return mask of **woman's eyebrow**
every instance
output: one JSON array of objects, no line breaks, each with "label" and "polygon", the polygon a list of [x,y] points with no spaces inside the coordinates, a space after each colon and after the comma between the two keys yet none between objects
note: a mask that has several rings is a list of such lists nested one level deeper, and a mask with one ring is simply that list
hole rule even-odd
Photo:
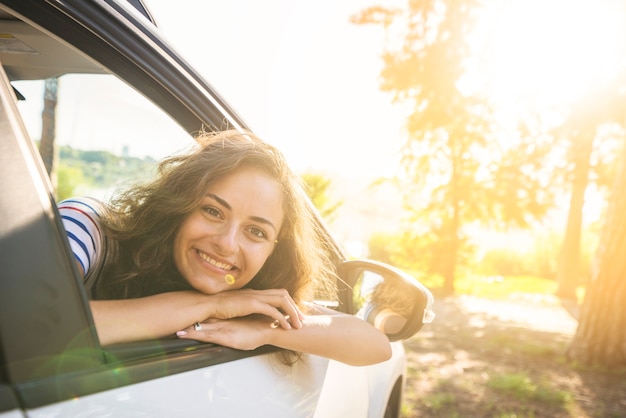
[{"label": "woman's eyebrow", "polygon": [[276,233],[277,231],[277,230],[273,223],[269,220],[265,218],[262,217],[252,216],[251,219],[256,222],[265,224],[271,227]]},{"label": "woman's eyebrow", "polygon": [[[209,192],[206,196],[213,199],[228,210],[232,211],[232,207],[228,202],[216,195]],[[277,232],[276,226],[269,220],[265,218],[257,216],[253,216],[249,218],[256,222],[264,224],[269,226]]]},{"label": "woman's eyebrow", "polygon": [[231,210],[232,210],[232,208],[229,203],[224,200],[218,196],[214,194],[208,193],[206,196],[211,198],[218,202],[218,203],[226,208],[226,209]]}]

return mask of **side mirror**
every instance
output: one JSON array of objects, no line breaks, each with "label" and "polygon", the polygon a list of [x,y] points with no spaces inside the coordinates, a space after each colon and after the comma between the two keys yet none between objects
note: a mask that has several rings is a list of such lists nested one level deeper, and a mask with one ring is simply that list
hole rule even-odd
[{"label": "side mirror", "polygon": [[417,280],[401,270],[387,264],[370,260],[349,260],[342,263],[339,268],[340,276],[350,288],[344,300],[349,312],[367,321],[386,334],[390,341],[395,341],[407,339],[414,335],[422,328],[423,324],[432,322],[435,315],[432,309],[434,298],[431,292]]}]

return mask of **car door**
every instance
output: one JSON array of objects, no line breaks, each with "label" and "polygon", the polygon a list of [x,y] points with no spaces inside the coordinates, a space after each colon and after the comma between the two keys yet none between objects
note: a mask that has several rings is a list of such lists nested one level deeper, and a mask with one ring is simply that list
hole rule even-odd
[{"label": "car door", "polygon": [[[391,389],[401,376],[404,354],[400,343],[394,343],[394,358],[373,368],[352,367],[315,356],[305,356],[293,365],[284,365],[280,351],[271,347],[245,352],[213,345],[169,339],[103,347],[98,343],[85,292],[75,268],[56,209],[56,197],[33,140],[39,127],[32,128],[24,101],[16,100],[31,89],[29,75],[42,70],[40,57],[51,51],[19,51],[10,49],[31,48],[43,39],[56,51],[59,44],[68,55],[67,68],[88,69],[86,78],[110,95],[98,98],[71,76],[59,82],[66,90],[74,83],[80,106],[59,108],[75,122],[66,129],[84,142],[88,137],[98,145],[109,145],[121,136],[129,140],[129,149],[146,136],[151,147],[156,148],[155,136],[146,133],[146,122],[140,119],[138,134],[129,125],[144,105],[134,105],[133,113],[110,113],[106,105],[112,96],[128,102],[133,95],[145,96],[161,109],[146,119],[159,130],[190,139],[190,133],[204,126],[220,126],[226,121],[229,126],[246,127],[239,116],[156,38],[127,36],[125,45],[123,34],[130,30],[127,21],[138,22],[140,18],[114,1],[98,2],[69,1],[63,2],[4,1],[3,33],[10,37],[0,58],[1,70],[0,167],[2,186],[0,244],[1,269],[0,338],[2,346],[2,414],[34,416],[173,416],[195,416],[350,417],[380,416]],[[89,108],[87,97],[96,101],[93,111],[99,118],[81,131],[82,111]],[[20,67],[18,54],[33,54],[30,66]],[[132,89],[109,87],[111,77]],[[125,19],[119,28],[101,15],[114,19]],[[175,152],[179,145],[168,144],[162,152]],[[372,386],[371,376],[384,376],[386,380],[380,379]],[[164,118],[172,121],[165,129],[159,124]],[[374,410],[369,406],[372,398],[379,399]],[[110,131],[111,125],[119,126],[121,131]],[[105,38],[104,32],[115,35],[115,39]],[[21,75],[28,81],[14,81]],[[84,22],[94,25],[87,30]],[[96,80],[103,75],[108,81]]]},{"label": "car door", "polygon": [[[4,366],[8,372],[7,395],[12,393],[28,416],[77,416],[85,414],[123,416],[170,416],[180,414],[189,416],[356,417],[372,416],[369,401],[372,391],[380,398],[379,407],[383,408],[389,382],[394,382],[402,372],[402,345],[395,343],[393,360],[369,368],[353,367],[315,356],[305,356],[293,365],[284,364],[280,351],[268,346],[248,353],[212,345],[179,340],[164,340],[100,347],[95,336],[84,290],[77,277],[55,209],[55,201],[36,149],[28,136],[15,102],[12,87],[3,76],[1,116],[3,200],[2,263],[2,304]],[[387,370],[385,380],[376,379],[376,386],[371,386],[370,377],[377,370]],[[7,411],[16,405],[8,402]]]}]

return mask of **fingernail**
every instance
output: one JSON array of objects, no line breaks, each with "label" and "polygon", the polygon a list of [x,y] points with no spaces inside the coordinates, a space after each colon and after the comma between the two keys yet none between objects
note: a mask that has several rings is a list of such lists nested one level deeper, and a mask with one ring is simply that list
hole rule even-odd
[{"label": "fingernail", "polygon": [[176,335],[180,337],[180,336],[184,336],[188,334],[188,332],[183,330],[179,331],[178,332],[177,330]]}]

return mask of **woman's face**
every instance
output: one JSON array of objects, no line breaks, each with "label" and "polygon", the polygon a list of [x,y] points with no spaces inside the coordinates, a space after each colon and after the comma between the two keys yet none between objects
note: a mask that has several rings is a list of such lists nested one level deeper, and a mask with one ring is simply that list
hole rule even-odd
[{"label": "woman's face", "polygon": [[[273,250],[284,218],[282,191],[279,184],[262,171],[252,167],[243,167],[210,185],[197,208],[184,220],[175,237],[173,254],[176,267],[193,288],[207,294],[214,294],[225,290],[238,289],[249,283],[261,268]],[[233,277],[234,283],[227,283]]]}]

